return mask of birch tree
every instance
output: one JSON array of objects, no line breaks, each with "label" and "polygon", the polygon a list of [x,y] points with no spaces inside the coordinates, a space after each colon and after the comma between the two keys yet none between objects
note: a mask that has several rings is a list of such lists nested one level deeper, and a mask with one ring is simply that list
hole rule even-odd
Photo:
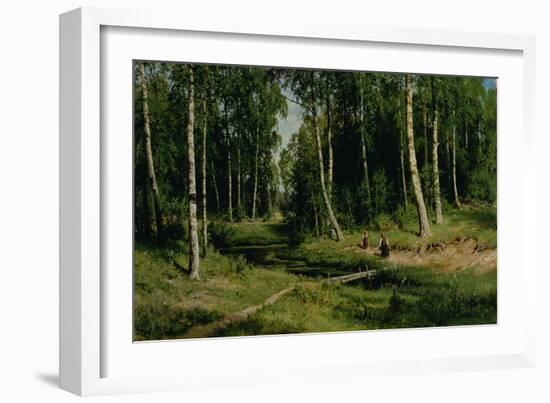
[{"label": "birch tree", "polygon": [[424,238],[431,236],[431,232],[430,228],[420,180],[417,165],[414,138],[413,113],[413,98],[412,79],[410,75],[406,75],[405,78],[406,114],[406,133],[409,162],[409,168],[411,175],[411,180],[416,203],[419,226],[419,236]]},{"label": "birch tree", "polygon": [[369,203],[371,199],[370,184],[369,180],[367,156],[367,142],[366,138],[365,115],[365,103],[364,94],[363,73],[359,73],[359,80],[360,102],[360,132],[361,156],[363,172],[364,181],[367,194],[367,203]]},{"label": "birch tree", "polygon": [[208,233],[207,210],[207,152],[206,154],[207,146],[207,135],[208,113],[207,100],[208,82],[207,84],[208,76],[208,72],[206,69],[205,74],[202,104],[203,102],[203,116],[202,139],[202,156],[201,160],[202,194],[202,227],[203,249],[203,257],[206,257],[208,246]]},{"label": "birch tree", "polygon": [[188,160],[188,179],[189,193],[188,197],[189,209],[189,270],[191,279],[200,279],[199,239],[198,234],[197,211],[197,200],[195,162],[194,131],[194,108],[195,104],[194,95],[194,79],[193,66],[189,66],[188,112],[187,138]]},{"label": "birch tree", "polygon": [[434,206],[436,221],[437,225],[443,222],[442,206],[441,202],[440,193],[439,170],[438,153],[439,142],[438,139],[439,115],[439,107],[436,92],[437,90],[435,81],[436,79],[432,77],[431,82],[433,113],[432,136],[432,174],[433,178],[432,180],[433,188]]},{"label": "birch tree", "polygon": [[458,194],[456,168],[456,128],[455,113],[453,110],[453,122],[451,139],[452,167],[452,178],[453,190],[454,202],[457,208],[461,209],[461,205]]},{"label": "birch tree", "polygon": [[316,141],[319,166],[319,179],[324,202],[331,225],[335,232],[337,241],[343,240],[344,237],[331,205],[331,202],[328,195],[325,183],[325,175],[321,141],[319,127],[317,120],[317,117],[316,83],[315,72],[309,72],[310,78],[310,104],[313,129]]},{"label": "birch tree", "polygon": [[151,140],[151,134],[147,85],[145,75],[145,69],[144,64],[142,61],[139,65],[139,80],[141,88],[144,120],[145,144],[146,157],[147,161],[148,174],[153,194],[154,206],[155,210],[156,230],[157,239],[161,241],[163,237],[163,221],[160,197],[155,170]]}]

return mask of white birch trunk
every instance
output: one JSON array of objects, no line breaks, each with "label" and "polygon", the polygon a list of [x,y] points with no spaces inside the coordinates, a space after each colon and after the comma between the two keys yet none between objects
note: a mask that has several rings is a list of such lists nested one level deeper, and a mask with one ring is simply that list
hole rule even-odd
[{"label": "white birch trunk", "polygon": [[259,138],[258,129],[256,129],[256,140],[255,157],[254,180],[253,194],[252,209],[252,220],[255,220],[256,210],[257,193],[258,183],[258,176],[259,154]]},{"label": "white birch trunk", "polygon": [[368,172],[367,152],[366,143],[366,134],[364,116],[364,97],[363,82],[361,74],[359,83],[360,89],[360,124],[361,146],[361,156],[365,185],[367,193],[367,200],[369,203],[371,199],[370,184]]},{"label": "white birch trunk", "polygon": [[443,222],[443,218],[441,201],[440,194],[439,172],[438,163],[438,148],[439,144],[438,140],[439,110],[435,107],[433,122],[433,126],[432,149],[432,163],[433,185],[434,206],[436,219],[436,223],[439,224]]},{"label": "white birch trunk", "polygon": [[344,239],[344,237],[340,227],[332,209],[331,203],[327,193],[325,181],[324,165],[323,160],[322,147],[319,129],[317,119],[317,110],[314,93],[315,83],[314,72],[311,72],[311,105],[312,121],[314,133],[316,139],[318,155],[320,181],[323,197],[328,216],[336,235],[336,240],[339,241]]},{"label": "white birch trunk", "polygon": [[207,119],[208,115],[206,97],[205,95],[203,98],[203,113],[204,115],[202,139],[202,198],[202,226],[203,248],[203,256],[207,257],[208,241],[208,234],[207,211],[207,172],[206,149],[207,141],[206,143],[207,129]]},{"label": "white birch trunk", "polygon": [[411,180],[416,203],[419,223],[419,233],[420,237],[429,237],[431,233],[425,205],[418,171],[416,157],[414,141],[413,118],[413,97],[412,84],[410,75],[406,75],[406,84],[405,88],[406,98],[406,120],[407,144],[409,160],[409,165],[411,176]]},{"label": "white birch trunk", "polygon": [[189,238],[190,242],[189,249],[189,264],[190,278],[195,279],[199,279],[200,275],[199,271],[200,265],[199,255],[200,251],[199,246],[198,227],[197,220],[197,201],[195,163],[194,138],[194,83],[193,68],[189,67],[189,90],[188,113],[187,139],[188,153],[188,171],[189,193]]},{"label": "white birch trunk", "polygon": [[456,126],[457,125],[453,124],[452,136],[451,140],[452,158],[452,177],[453,187],[454,201],[457,208],[461,209],[461,204],[459,199],[457,187],[456,170]]},{"label": "white birch trunk", "polygon": [[150,121],[148,103],[148,93],[145,75],[144,63],[139,63],[139,72],[140,74],[139,79],[142,92],[142,96],[144,120],[145,142],[145,146],[147,163],[149,180],[150,180],[153,193],[154,206],[155,210],[156,230],[157,239],[161,241],[163,237],[163,224],[162,211],[160,201],[160,196],[155,172],[153,155],[151,141],[151,136]]}]

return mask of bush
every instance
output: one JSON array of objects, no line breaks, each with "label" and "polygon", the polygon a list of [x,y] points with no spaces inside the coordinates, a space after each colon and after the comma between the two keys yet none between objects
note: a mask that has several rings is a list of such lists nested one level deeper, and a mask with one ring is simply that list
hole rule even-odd
[{"label": "bush", "polygon": [[243,255],[238,255],[238,256],[231,258],[230,264],[231,266],[232,271],[238,274],[242,274],[249,269],[250,269],[250,265],[248,263],[246,259]]},{"label": "bush", "polygon": [[382,231],[385,232],[390,230],[394,230],[398,229],[398,225],[394,220],[391,215],[387,214],[383,213],[385,214],[380,214],[376,217],[375,222],[375,226],[378,231]]},{"label": "bush", "polygon": [[212,244],[217,248],[221,248],[231,246],[233,242],[235,231],[229,224],[224,221],[215,221],[210,223],[208,230]]},{"label": "bush", "polygon": [[497,178],[495,173],[484,170],[477,170],[471,175],[467,184],[467,193],[469,197],[474,200],[482,200],[491,203],[496,200],[497,186]]}]

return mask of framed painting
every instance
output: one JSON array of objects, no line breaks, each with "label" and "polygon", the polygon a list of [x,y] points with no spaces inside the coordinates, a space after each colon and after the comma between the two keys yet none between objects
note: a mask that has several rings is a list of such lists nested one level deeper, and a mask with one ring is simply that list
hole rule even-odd
[{"label": "framed painting", "polygon": [[534,85],[534,39],[520,36],[370,27],[311,21],[299,25],[184,17],[147,11],[84,8],[61,15],[60,268],[60,382],[64,389],[83,395],[253,384],[302,377],[317,379],[386,373],[530,366],[534,360],[533,321],[525,312],[533,312],[536,267],[526,236],[534,229],[533,200],[529,183]]}]

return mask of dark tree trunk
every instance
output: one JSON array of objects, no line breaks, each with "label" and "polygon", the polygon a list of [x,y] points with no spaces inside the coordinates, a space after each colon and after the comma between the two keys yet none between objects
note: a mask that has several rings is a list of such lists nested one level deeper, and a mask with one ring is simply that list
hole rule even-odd
[{"label": "dark tree trunk", "polygon": [[215,166],[213,161],[211,161],[211,174],[212,180],[215,196],[217,211],[221,211],[220,197],[217,183],[216,172]]}]

